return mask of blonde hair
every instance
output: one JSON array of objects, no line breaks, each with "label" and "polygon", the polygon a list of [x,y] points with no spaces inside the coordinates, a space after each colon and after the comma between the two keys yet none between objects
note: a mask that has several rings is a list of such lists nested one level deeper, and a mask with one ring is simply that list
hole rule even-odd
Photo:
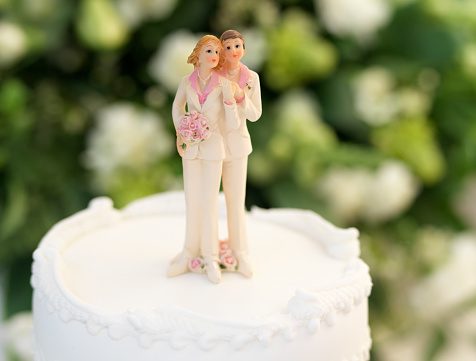
[{"label": "blonde hair", "polygon": [[195,68],[198,66],[199,59],[199,55],[202,48],[204,46],[210,42],[215,42],[219,48],[219,59],[218,63],[214,69],[219,70],[224,66],[225,59],[222,55],[222,45],[220,41],[216,36],[210,35],[204,35],[198,42],[192,52],[187,59],[187,63],[193,64]]}]

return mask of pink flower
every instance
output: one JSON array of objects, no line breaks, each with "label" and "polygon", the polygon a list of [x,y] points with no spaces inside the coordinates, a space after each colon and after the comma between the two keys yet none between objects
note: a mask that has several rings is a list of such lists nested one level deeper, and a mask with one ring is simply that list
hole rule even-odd
[{"label": "pink flower", "polygon": [[191,131],[187,129],[180,132],[183,138],[188,139],[186,140],[191,140],[192,138],[192,131]]},{"label": "pink flower", "polygon": [[198,121],[196,120],[198,119],[191,119],[189,125],[189,129],[193,131],[199,129],[199,125],[200,125]]},{"label": "pink flower", "polygon": [[202,259],[200,258],[194,258],[190,260],[189,264],[189,268],[192,270],[198,270],[203,267],[201,266],[204,264]]},{"label": "pink flower", "polygon": [[200,114],[196,111],[194,110],[190,112],[190,115],[191,119],[196,120],[198,119],[199,115]]},{"label": "pink flower", "polygon": [[253,87],[254,85],[254,83],[251,76],[247,79],[247,80],[246,84],[250,87]]},{"label": "pink flower", "polygon": [[204,129],[203,128],[201,135],[202,140],[204,140],[208,138],[209,138],[210,134],[210,132],[208,128]]},{"label": "pink flower", "polygon": [[221,251],[225,251],[229,249],[230,249],[230,247],[227,240],[223,240],[225,241],[220,241],[219,243],[219,247]]},{"label": "pink flower", "polygon": [[201,135],[199,131],[194,131],[192,135],[192,139],[191,140],[195,142],[197,142],[201,140]]},{"label": "pink flower", "polygon": [[230,254],[224,254],[220,259],[220,263],[227,268],[235,268],[235,267],[237,264],[237,262],[234,256],[233,256],[230,251]]},{"label": "pink flower", "polygon": [[180,123],[180,127],[187,128],[190,121],[190,118],[188,116],[184,116],[183,118],[182,116]]},{"label": "pink flower", "polygon": [[246,86],[249,88],[247,89],[252,89],[250,88],[254,87],[254,83],[251,77],[251,76],[247,79]]}]

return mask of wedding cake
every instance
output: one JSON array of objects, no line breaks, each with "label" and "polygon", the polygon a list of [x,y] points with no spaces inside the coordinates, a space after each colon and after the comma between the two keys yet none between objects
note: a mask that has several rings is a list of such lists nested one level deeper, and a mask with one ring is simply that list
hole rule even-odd
[{"label": "wedding cake", "polygon": [[[166,274],[169,262],[182,248],[185,229],[185,202],[183,192],[169,192],[137,200],[121,210],[114,209],[110,198],[98,198],[92,201],[88,208],[58,223],[46,235],[35,252],[32,275],[34,328],[33,332],[35,361],[129,361],[186,360],[333,361],[368,361],[371,341],[368,319],[368,298],[372,285],[368,267],[359,257],[360,249],[357,229],[339,229],[313,212],[293,209],[252,209],[247,215],[248,236],[254,273],[252,278],[246,278],[237,272],[224,272],[220,284],[212,284],[205,275],[191,272],[175,278],[168,278]],[[226,238],[226,209],[224,197],[220,195],[220,237]]]}]

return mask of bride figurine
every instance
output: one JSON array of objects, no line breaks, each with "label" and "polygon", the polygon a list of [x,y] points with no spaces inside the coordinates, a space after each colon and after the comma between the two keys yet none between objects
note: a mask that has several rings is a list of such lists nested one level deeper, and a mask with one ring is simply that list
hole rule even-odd
[{"label": "bride figurine", "polygon": [[186,62],[193,64],[195,68],[191,75],[182,78],[173,103],[172,115],[177,134],[177,147],[182,158],[186,209],[186,226],[184,248],[182,252],[172,260],[167,273],[169,277],[177,276],[192,270],[199,264],[212,282],[219,283],[221,279],[220,256],[220,246],[218,236],[218,196],[224,160],[227,156],[225,137],[227,129],[238,129],[240,120],[231,82],[219,75],[217,71],[221,69],[225,60],[222,56],[222,46],[219,39],[211,35],[206,35],[201,38]]}]

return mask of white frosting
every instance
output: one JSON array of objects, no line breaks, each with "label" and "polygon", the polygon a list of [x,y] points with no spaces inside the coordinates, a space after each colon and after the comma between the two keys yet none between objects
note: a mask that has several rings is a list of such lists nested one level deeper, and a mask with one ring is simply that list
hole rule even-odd
[{"label": "white frosting", "polygon": [[[255,271],[252,280],[233,273],[223,275],[221,285],[210,284],[205,275],[189,273],[173,279],[165,277],[168,261],[183,247],[185,205],[183,192],[171,192],[138,200],[120,211],[114,209],[109,198],[99,198],[92,201],[89,208],[57,224],[44,238],[34,254],[33,272],[36,361],[123,360],[149,361],[161,356],[168,360],[182,360],[189,356],[196,360],[218,360],[225,357],[229,360],[257,359],[279,361],[324,359],[328,361],[367,360],[370,343],[367,315],[367,300],[372,285],[367,265],[359,258],[358,230],[353,229],[339,229],[312,212],[293,210],[269,210],[253,209],[247,219],[251,256]],[[220,232],[226,237],[226,210],[224,198],[220,195]],[[71,348],[81,349],[80,356],[72,355]]]}]

